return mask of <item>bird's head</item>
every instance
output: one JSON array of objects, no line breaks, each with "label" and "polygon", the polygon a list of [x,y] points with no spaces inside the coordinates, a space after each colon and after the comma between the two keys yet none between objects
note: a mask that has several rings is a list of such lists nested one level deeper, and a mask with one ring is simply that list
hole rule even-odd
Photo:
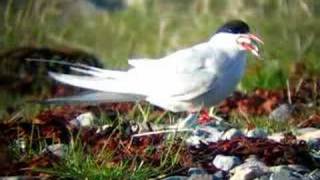
[{"label": "bird's head", "polygon": [[263,42],[260,38],[255,35],[250,33],[250,29],[248,25],[244,22],[240,20],[231,20],[233,21],[229,21],[220,27],[217,31],[212,38],[212,41],[213,39],[215,45],[232,50],[245,51],[252,53],[255,57],[260,57],[258,44],[263,44]]}]

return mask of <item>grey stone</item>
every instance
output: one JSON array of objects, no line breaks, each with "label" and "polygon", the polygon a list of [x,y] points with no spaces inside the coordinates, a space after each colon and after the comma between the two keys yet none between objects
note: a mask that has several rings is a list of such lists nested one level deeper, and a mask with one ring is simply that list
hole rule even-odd
[{"label": "grey stone", "polygon": [[65,156],[67,152],[67,145],[63,144],[54,144],[47,146],[44,150],[43,152],[48,152],[53,154],[61,158],[65,157]]},{"label": "grey stone", "polygon": [[195,135],[188,137],[186,140],[186,144],[190,146],[196,146],[200,145],[200,141],[203,142],[204,142],[204,138],[197,136],[193,136]]},{"label": "grey stone", "polygon": [[208,174],[205,170],[201,168],[193,167],[194,168],[190,168],[188,171],[189,176],[194,175],[204,174]]},{"label": "grey stone", "polygon": [[242,165],[237,166],[230,171],[231,176],[230,180],[247,180],[262,177],[260,176],[268,175],[270,172],[269,168],[262,162],[256,159],[254,156],[247,159],[246,159],[245,163],[241,164]]},{"label": "grey stone", "polygon": [[205,127],[200,127],[196,129],[194,135],[200,136],[204,138],[207,138],[213,136],[219,137],[221,136],[223,132],[219,131],[217,128],[209,126],[203,126]]},{"label": "grey stone", "polygon": [[297,139],[307,141],[305,142],[310,142],[315,141],[319,139],[320,139],[320,129],[314,128],[300,128],[302,129],[298,129],[294,132],[297,134]]},{"label": "grey stone", "polygon": [[[42,179],[38,176],[3,176],[1,177],[0,175],[0,180],[33,180]],[[43,179],[45,179],[44,177]]]},{"label": "grey stone", "polygon": [[286,166],[280,165],[282,166],[278,166],[272,167],[269,169],[273,172],[272,173],[270,176],[270,180],[301,180],[306,179],[303,175],[293,170]]},{"label": "grey stone", "polygon": [[292,105],[288,104],[282,104],[280,105],[269,114],[269,119],[276,120],[274,121],[284,122],[288,120],[290,118],[294,108],[293,107]]},{"label": "grey stone", "polygon": [[80,128],[83,127],[91,127],[94,123],[95,116],[90,112],[85,113],[81,114],[74,119],[70,121],[70,124],[76,125],[75,126]]},{"label": "grey stone", "polygon": [[254,180],[269,180],[270,176],[270,174],[265,174],[267,175],[263,175],[259,177],[254,178]]},{"label": "grey stone", "polygon": [[187,179],[190,180],[213,180],[214,178],[214,176],[210,174],[200,174],[198,175],[194,174],[196,175],[192,175]]},{"label": "grey stone", "polygon": [[216,142],[220,140],[223,133],[223,132],[218,130],[217,128],[209,126],[205,126],[203,127],[199,127],[194,131],[193,135],[189,137],[186,141],[188,145],[193,145],[195,146],[200,144],[200,141],[204,143],[212,142]]},{"label": "grey stone", "polygon": [[273,134],[268,136],[268,139],[278,142],[282,142],[280,141],[284,139],[284,134],[282,133],[275,133]]},{"label": "grey stone", "polygon": [[19,138],[15,140],[15,144],[17,148],[18,147],[21,152],[26,152],[27,142],[24,138]]},{"label": "grey stone", "polygon": [[185,176],[170,176],[172,177],[168,177],[163,180],[188,180],[189,178]]},{"label": "grey stone", "polygon": [[222,180],[227,178],[225,178],[226,176],[226,172],[225,172],[221,170],[216,172],[213,174],[213,180]]},{"label": "grey stone", "polygon": [[234,167],[240,164],[241,164],[241,160],[238,157],[234,156],[230,156],[218,155],[214,158],[213,163],[213,165],[217,168],[224,171],[228,171]]},{"label": "grey stone", "polygon": [[288,168],[292,169],[292,170],[297,172],[301,174],[305,174],[310,173],[310,170],[306,167],[302,165],[295,164],[291,164],[287,166],[289,167]]},{"label": "grey stone", "polygon": [[267,131],[266,129],[258,128],[254,128],[256,129],[249,130],[246,134],[247,137],[254,138],[267,138],[268,134],[267,135]]},{"label": "grey stone", "polygon": [[103,125],[97,128],[96,132],[97,134],[101,134],[105,133],[105,132],[107,129],[112,127],[112,125],[106,124],[107,125]]},{"label": "grey stone", "polygon": [[228,130],[223,134],[221,139],[224,140],[231,140],[233,138],[243,136],[243,133],[239,130],[235,128],[232,128]]},{"label": "grey stone", "polygon": [[315,170],[308,174],[307,177],[309,180],[319,180],[320,178],[320,169],[315,169]]}]

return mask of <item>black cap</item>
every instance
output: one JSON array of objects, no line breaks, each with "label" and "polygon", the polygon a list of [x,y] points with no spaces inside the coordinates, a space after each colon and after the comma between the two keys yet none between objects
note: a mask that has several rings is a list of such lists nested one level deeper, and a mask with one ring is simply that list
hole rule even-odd
[{"label": "black cap", "polygon": [[227,22],[218,29],[216,33],[224,32],[225,33],[242,34],[249,33],[250,31],[249,25],[244,22],[245,21],[239,20],[232,20]]}]

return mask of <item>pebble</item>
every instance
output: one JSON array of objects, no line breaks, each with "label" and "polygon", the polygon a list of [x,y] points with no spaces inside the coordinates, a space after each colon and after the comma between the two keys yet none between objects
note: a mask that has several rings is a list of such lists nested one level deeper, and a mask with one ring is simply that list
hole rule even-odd
[{"label": "pebble", "polygon": [[65,156],[67,152],[67,145],[63,144],[53,144],[48,146],[42,151],[45,152],[49,152],[61,158]]},{"label": "pebble", "polygon": [[198,175],[192,175],[187,179],[190,180],[215,180],[214,177],[214,175],[208,174],[202,174]]},{"label": "pebble", "polygon": [[272,172],[272,174],[270,176],[270,180],[301,180],[306,179],[303,175],[286,166],[282,165],[278,166],[275,166],[270,168],[270,169]]},{"label": "pebble", "polygon": [[220,140],[221,140],[221,135],[222,137],[223,132],[218,130],[217,128],[209,126],[203,126],[205,127],[200,127],[196,129],[192,136],[189,137],[186,141],[188,145],[191,145],[196,146],[200,144],[200,141],[204,143],[209,143],[216,142]]},{"label": "pebble", "polygon": [[97,128],[96,132],[97,134],[101,134],[105,133],[105,132],[107,129],[112,127],[112,125],[106,124],[107,125],[103,125]]},{"label": "pebble", "polygon": [[289,104],[282,104],[280,105],[269,114],[269,119],[270,119],[280,122],[284,122],[288,120],[290,118],[293,111],[293,106]]},{"label": "pebble", "polygon": [[197,136],[194,135],[189,137],[186,139],[186,144],[190,146],[196,146],[200,145],[201,144],[199,143],[204,141],[204,138]]},{"label": "pebble", "polygon": [[204,174],[208,174],[207,171],[203,170],[205,169],[194,167],[193,167],[188,170],[188,174],[189,176],[194,175]]},{"label": "pebble", "polygon": [[262,128],[257,128],[247,131],[246,136],[252,138],[267,138],[268,134],[267,135],[267,130]]},{"label": "pebble", "polygon": [[247,159],[246,159],[245,163],[242,164],[233,168],[230,172],[232,175],[230,179],[231,180],[247,180],[257,178],[262,176],[267,175],[270,173],[269,168],[262,162],[256,159],[254,156]]},{"label": "pebble", "polygon": [[216,172],[213,174],[213,180],[222,180],[226,179],[227,172],[221,170]]},{"label": "pebble", "polygon": [[165,180],[186,180],[190,179],[186,176],[171,176],[164,179]]},{"label": "pebble", "polygon": [[297,129],[296,131],[297,135],[297,139],[306,141],[307,142],[315,140],[320,139],[320,129],[314,128],[300,128],[302,129]]},{"label": "pebble", "polygon": [[310,170],[306,167],[302,165],[296,164],[291,164],[287,166],[289,167],[287,168],[289,168],[301,174],[305,174],[310,173]]},{"label": "pebble", "polygon": [[268,136],[268,139],[278,142],[282,142],[280,141],[284,139],[284,134],[282,133],[275,133],[273,134]]},{"label": "pebble", "polygon": [[235,128],[232,128],[228,130],[223,134],[221,139],[224,140],[231,140],[233,138],[243,136],[243,135],[242,131],[239,130]]},{"label": "pebble", "polygon": [[223,132],[218,130],[217,128],[209,126],[205,126],[203,127],[197,128],[195,131],[194,135],[203,137],[204,138],[208,138],[213,136],[218,137],[222,137],[220,136],[224,133]]},{"label": "pebble", "polygon": [[234,167],[240,164],[241,164],[241,160],[238,157],[234,156],[217,155],[214,159],[213,161],[213,165],[217,168],[224,171],[228,171]]},{"label": "pebble", "polygon": [[79,128],[84,127],[91,127],[94,123],[95,116],[90,112],[85,113],[81,114],[74,119],[69,122]]},{"label": "pebble", "polygon": [[320,169],[315,169],[315,170],[308,174],[307,178],[310,180],[319,180],[320,178]]}]

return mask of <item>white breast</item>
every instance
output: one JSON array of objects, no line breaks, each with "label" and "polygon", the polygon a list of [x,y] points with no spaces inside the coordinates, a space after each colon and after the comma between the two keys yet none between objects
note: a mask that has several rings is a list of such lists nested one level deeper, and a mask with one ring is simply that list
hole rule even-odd
[{"label": "white breast", "polygon": [[215,88],[214,86],[211,90],[195,99],[191,101],[196,107],[201,108],[202,106],[209,107],[217,104],[222,101],[226,98],[235,90],[237,85],[243,76],[246,65],[246,56],[244,53],[240,53],[238,57],[228,63],[224,64],[217,76],[216,83],[214,83]]}]

